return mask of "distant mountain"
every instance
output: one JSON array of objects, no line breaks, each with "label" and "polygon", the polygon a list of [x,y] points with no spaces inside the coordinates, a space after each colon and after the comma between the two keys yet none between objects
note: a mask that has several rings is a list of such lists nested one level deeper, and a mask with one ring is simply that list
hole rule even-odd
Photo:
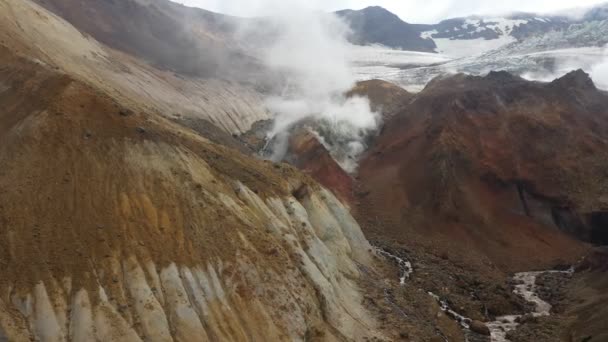
[{"label": "distant mountain", "polygon": [[608,21],[608,4],[593,7],[588,10],[578,19],[565,16],[520,12],[502,16],[473,16],[447,19],[435,24],[410,24],[403,21],[396,15],[381,7],[369,7],[360,11],[346,10],[336,13],[349,22],[353,31],[352,42],[359,45],[379,44],[400,50],[442,53],[456,58],[473,56],[504,47],[513,43],[520,43],[528,41],[545,42],[549,36],[551,41],[548,46],[539,45],[539,51],[556,46],[562,48],[588,46],[602,46],[608,43],[608,36],[604,34],[604,23]]},{"label": "distant mountain", "polygon": [[356,11],[354,10],[344,10],[335,13],[340,17],[345,19],[351,26],[353,32],[350,39],[354,44],[363,45],[379,44],[396,49],[427,52],[435,52],[436,46],[432,39],[426,39],[421,37],[420,31],[416,29],[416,26],[403,21],[396,15],[381,7],[375,6]]},{"label": "distant mountain", "polygon": [[510,36],[516,39],[523,39],[535,34],[542,33],[552,30],[567,28],[571,23],[569,19],[565,17],[553,16],[542,16],[531,13],[517,13],[502,17],[491,17],[473,16],[461,18],[456,18],[445,20],[433,25],[413,25],[421,33],[423,37],[438,39],[461,39],[461,40],[482,38],[487,40],[498,39],[504,36]]}]

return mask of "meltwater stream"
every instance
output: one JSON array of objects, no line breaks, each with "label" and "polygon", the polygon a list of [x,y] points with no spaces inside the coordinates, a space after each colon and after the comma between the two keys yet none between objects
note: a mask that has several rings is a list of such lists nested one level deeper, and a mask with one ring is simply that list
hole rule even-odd
[{"label": "meltwater stream", "polygon": [[411,262],[395,255],[389,252],[384,249],[378,247],[374,247],[377,254],[396,263],[399,269],[400,275],[399,273],[400,285],[404,285],[406,281],[410,276],[413,271],[413,268]]},{"label": "meltwater stream", "polygon": [[[573,269],[565,271],[553,271],[531,272],[524,272],[515,274],[514,279],[517,284],[515,287],[514,292],[529,302],[534,304],[534,311],[531,313],[534,317],[549,316],[552,306],[538,296],[536,281],[538,276],[549,273],[573,274]],[[517,321],[523,315],[509,315],[499,317],[493,322],[486,324],[491,332],[491,342],[504,342],[508,341],[507,336],[508,332],[516,329],[519,324]]]},{"label": "meltwater stream", "polygon": [[[516,283],[514,293],[518,295],[530,303],[534,304],[534,308],[531,313],[534,317],[549,316],[552,307],[549,303],[543,300],[538,296],[536,280],[541,275],[551,273],[571,274],[575,271],[571,269],[566,271],[555,271],[523,272],[515,274],[513,278]],[[508,315],[499,317],[494,321],[486,324],[491,333],[490,342],[510,342],[507,338],[507,333],[516,329],[519,324],[518,321],[524,315]],[[381,248],[375,247],[377,254],[396,263],[399,268],[399,273],[400,284],[403,285],[413,272],[413,268],[411,262],[395,255]],[[466,332],[470,332],[469,325],[473,321],[469,318],[461,315],[449,307],[448,301],[442,299],[432,292],[427,292],[438,301],[443,311],[459,323]]]}]

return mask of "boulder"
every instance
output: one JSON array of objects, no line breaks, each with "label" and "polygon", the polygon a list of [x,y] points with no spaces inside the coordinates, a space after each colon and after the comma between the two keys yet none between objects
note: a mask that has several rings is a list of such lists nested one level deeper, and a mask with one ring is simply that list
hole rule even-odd
[{"label": "boulder", "polygon": [[478,321],[475,320],[471,322],[470,327],[471,331],[472,331],[479,334],[487,336],[491,336],[491,334],[490,330],[485,323]]}]

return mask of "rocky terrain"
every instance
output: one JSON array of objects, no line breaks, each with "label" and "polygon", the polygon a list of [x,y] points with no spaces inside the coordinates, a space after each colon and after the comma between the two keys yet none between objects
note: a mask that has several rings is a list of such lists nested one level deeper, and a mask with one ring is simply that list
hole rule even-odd
[{"label": "rocky terrain", "polygon": [[[448,300],[457,313],[476,320],[488,322],[502,315],[529,312],[528,305],[510,294],[507,276],[513,272],[562,268],[575,264],[588,249],[580,240],[604,245],[605,224],[602,218],[606,207],[605,141],[608,115],[603,104],[608,101],[607,94],[597,89],[588,75],[579,70],[550,83],[531,82],[504,72],[492,73],[485,77],[458,75],[434,80],[421,93],[414,95],[398,91],[379,81],[361,83],[355,89],[360,94],[369,95],[373,106],[382,103],[388,109],[384,126],[361,161],[359,169],[353,179],[351,203],[366,235],[394,250],[402,250],[417,270],[411,279],[415,284]],[[539,296],[554,306],[553,316],[530,319],[508,335],[512,341],[554,341],[568,338],[566,333],[577,320],[571,302],[563,302],[571,291],[562,289],[563,281],[551,273],[538,279]],[[576,272],[577,293],[592,291],[583,279],[588,277]],[[344,194],[345,182],[325,182],[327,186]],[[595,272],[596,282],[606,276],[601,272]],[[596,315],[588,324],[599,321]]]},{"label": "rocky terrain", "polygon": [[[158,116],[142,111],[123,116],[128,111],[112,98],[65,75],[40,69],[36,64],[4,56],[2,64],[20,68],[18,74],[9,69],[2,73],[4,107],[11,109],[2,116],[2,218],[2,307],[0,319],[3,334],[10,341],[37,339],[48,341],[75,340],[133,341],[140,340],[235,340],[269,338],[279,340],[299,339],[312,332],[335,337],[354,333],[378,337],[375,321],[362,305],[355,281],[360,275],[355,262],[369,265],[372,259],[370,248],[348,211],[331,195],[291,169],[257,161],[218,146]],[[22,105],[31,96],[40,100]],[[317,300],[325,304],[314,308]]]},{"label": "rocky terrain", "polygon": [[[383,124],[364,138],[368,149],[360,156],[337,156],[331,129],[310,117],[289,128],[285,156],[279,164],[263,160],[273,119],[263,100],[276,76],[259,64],[255,53],[235,35],[233,22],[241,20],[160,0],[95,1],[49,0],[0,0],[0,187],[0,340],[20,341],[499,341],[491,329],[500,317],[517,315],[519,323],[505,335],[512,341],[601,341],[605,339],[605,251],[589,247],[607,243],[608,96],[580,69],[550,83],[528,81],[506,72],[494,72],[482,77],[461,74],[436,78],[417,95],[380,79],[359,82],[344,97],[366,97]],[[533,317],[532,294],[553,307],[548,317]],[[576,272],[566,277],[536,271],[567,268],[576,264]],[[409,30],[413,27],[393,19],[388,29]],[[515,278],[535,283],[520,292]],[[223,73],[223,63],[234,65],[233,72]],[[378,25],[352,14],[364,25]],[[351,158],[348,170],[340,158]],[[415,41],[428,46],[429,38]]]},{"label": "rocky terrain", "polygon": [[[180,121],[195,114],[217,125],[206,127],[218,141],[230,137],[226,132],[238,131],[265,114],[246,102],[247,87],[235,83],[179,75],[162,70],[102,44],[31,1],[1,1],[0,94],[0,158],[3,166],[0,176],[0,264],[0,337],[12,341],[111,341],[290,340],[382,340],[393,334],[392,327],[381,328],[375,312],[363,305],[362,266],[374,271],[379,261],[346,207],[309,177],[286,165],[274,165],[214,143]],[[187,97],[188,91],[197,93],[196,103]],[[384,278],[381,274],[369,273],[374,280]]]},{"label": "rocky terrain", "polygon": [[[407,283],[436,295],[456,317],[467,317],[476,322],[491,322],[504,316],[522,315],[518,328],[507,335],[511,341],[553,341],[567,338],[565,333],[578,318],[566,313],[572,307],[562,302],[567,296],[557,273],[540,274],[536,280],[538,296],[553,306],[552,316],[530,319],[524,314],[532,312],[530,304],[512,293],[514,285],[507,280],[511,274],[528,270],[564,269],[576,263],[589,249],[582,241],[604,245],[605,226],[602,220],[606,206],[605,148],[608,115],[603,104],[608,101],[607,94],[597,89],[587,74],[579,69],[551,83],[531,82],[505,72],[495,72],[483,77],[460,75],[435,79],[420,94],[411,94],[381,81],[360,82],[352,92],[370,97],[372,106],[385,108],[384,125],[361,160],[357,173],[348,178],[327,156],[322,144],[314,141],[314,134],[293,132],[294,141],[306,141],[305,146],[298,142],[287,161],[303,167],[351,205],[365,233],[375,244],[397,253],[413,263],[415,271]],[[484,340],[482,335],[472,334],[470,340]],[[322,167],[326,171],[321,175],[314,172]],[[582,275],[577,272],[573,279],[581,279]],[[408,305],[400,307],[407,313]]]},{"label": "rocky terrain", "polygon": [[[606,101],[606,94],[596,89],[586,74],[579,70],[549,84],[530,82],[503,72],[492,73],[485,77],[459,75],[435,80],[386,124],[385,128],[361,162],[359,173],[361,191],[366,194],[361,207],[365,218],[381,217],[387,227],[382,232],[395,229],[395,239],[407,229],[410,242],[413,236],[435,234],[434,246],[444,238],[445,244],[440,247],[463,257],[478,249],[494,264],[502,269],[525,268],[543,260],[576,255],[578,248],[561,234],[560,230],[589,241],[604,228],[603,224],[594,225],[606,206],[606,187],[604,157],[607,116],[601,104]],[[455,245],[450,241],[470,239],[466,244]]]},{"label": "rocky terrain", "polygon": [[602,341],[606,339],[605,322],[606,314],[605,310],[606,268],[606,248],[596,248],[578,264],[573,274],[548,273],[538,280],[540,296],[553,306],[552,315],[547,317],[525,317],[520,327],[508,334],[510,341]]}]

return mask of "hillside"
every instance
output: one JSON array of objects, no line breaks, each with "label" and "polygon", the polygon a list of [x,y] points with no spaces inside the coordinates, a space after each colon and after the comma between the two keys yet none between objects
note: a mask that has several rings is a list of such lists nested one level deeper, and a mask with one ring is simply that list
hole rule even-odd
[{"label": "hillside", "polygon": [[[346,140],[332,118],[310,115],[271,137],[274,121],[266,108],[269,89],[280,89],[281,80],[255,58],[279,31],[262,18],[249,21],[259,25],[245,41],[237,28],[242,20],[161,0],[0,0],[0,268],[0,340],[15,341],[480,341],[516,341],[601,340],[606,334],[604,325],[605,251],[590,246],[608,243],[608,110],[608,96],[580,69],[549,83],[529,81],[504,71],[477,76],[460,74],[436,77],[418,94],[382,80],[365,80],[331,95],[344,102],[359,96],[379,125],[360,132],[356,140]],[[383,43],[433,51],[433,40],[421,36],[420,26],[408,24],[379,7],[340,13],[356,25],[354,43]],[[489,39],[495,24],[480,18],[465,40]],[[529,319],[536,309],[518,288],[547,300],[546,318]],[[283,139],[284,158],[276,163],[261,159],[274,139]],[[511,51],[527,51],[533,33]],[[584,36],[587,26],[567,29],[575,37]],[[600,21],[605,12],[597,11],[588,17]],[[510,37],[522,27],[509,24]],[[413,70],[417,67],[401,63],[398,68]],[[313,83],[320,88],[328,73]],[[344,149],[354,142],[363,150]],[[534,274],[524,280],[514,272]],[[511,327],[504,317],[520,320]],[[426,70],[442,67],[434,62]]]},{"label": "hillside", "polygon": [[[38,340],[101,340],[105,341],[168,340],[271,338],[282,341],[303,337],[309,329],[348,337],[351,333],[377,335],[374,321],[360,304],[360,295],[354,282],[359,275],[354,262],[371,263],[370,248],[353,219],[334,197],[289,167],[278,168],[215,145],[155,114],[142,111],[125,116],[127,109],[110,97],[67,76],[14,57],[2,49],[2,106],[9,109],[2,114],[0,159],[5,167],[0,175],[2,198],[0,202],[2,262],[0,323],[2,334],[12,341]],[[291,194],[303,187],[310,189],[297,199]],[[312,304],[324,300],[323,308]],[[280,307],[291,315],[281,315]]]},{"label": "hillside", "polygon": [[[359,264],[375,270],[376,260],[359,227],[347,210],[333,195],[290,166],[267,163],[216,144],[167,118],[161,106],[141,100],[155,90],[177,93],[169,76],[140,61],[107,48],[30,1],[2,1],[0,8],[2,31],[0,82],[0,160],[3,166],[0,176],[0,265],[0,338],[12,341],[84,341],[303,340],[309,336],[320,336],[325,340],[372,338],[395,333],[379,327],[375,312],[363,306]],[[131,93],[112,88],[130,80]],[[183,85],[203,81],[185,78]],[[123,62],[120,73],[111,69]]]},{"label": "hillside", "polygon": [[[514,269],[537,268],[533,264],[576,255],[577,244],[560,234],[560,229],[577,238],[602,244],[605,228],[601,222],[606,206],[605,149],[607,144],[608,116],[604,109],[608,99],[604,93],[597,90],[586,74],[579,70],[549,84],[530,82],[503,72],[492,73],[485,77],[459,75],[433,81],[389,122],[361,163],[359,178],[366,194],[360,217],[379,217],[387,223],[384,231],[392,232],[395,238],[402,236],[432,243],[435,248],[451,250],[464,257],[481,254],[500,268]],[[443,239],[447,245],[437,245]]]},{"label": "hillside", "polygon": [[[305,173],[285,164],[275,164],[251,157],[249,148],[230,133],[245,131],[255,121],[266,118],[258,92],[245,82],[178,73],[147,58],[142,59],[96,40],[94,28],[90,36],[32,1],[8,0],[0,2],[0,102],[4,109],[0,114],[0,251],[0,339],[12,341],[215,341],[219,340],[242,341],[391,341],[410,334],[428,340],[442,336],[461,341],[463,333],[428,294],[404,289],[394,275],[396,268],[368,242],[347,206]],[[303,139],[302,150],[332,158]],[[396,313],[409,304],[426,308],[404,316]],[[91,11],[108,6],[106,2],[87,2]],[[393,291],[409,293],[407,300],[390,296]],[[102,19],[87,24],[93,28],[103,25]]]},{"label": "hillside", "polygon": [[[304,170],[341,196],[352,207],[365,235],[376,244],[412,261],[416,270],[411,279],[414,286],[436,293],[461,315],[484,321],[491,321],[502,315],[520,312],[525,305],[511,295],[509,275],[527,270],[562,269],[568,265],[577,265],[577,271],[556,282],[540,278],[541,296],[557,307],[548,318],[526,321],[507,333],[511,341],[568,341],[567,332],[571,331],[583,339],[588,330],[599,342],[606,333],[602,326],[602,313],[590,314],[600,307],[606,274],[601,267],[590,273],[577,262],[590,251],[590,244],[606,245],[606,193],[606,136],[608,132],[607,94],[597,88],[587,74],[578,69],[550,83],[531,82],[505,72],[494,72],[481,78],[462,74],[434,79],[420,94],[411,94],[388,83],[376,80],[358,83],[351,93],[369,96],[374,108],[385,108],[384,125],[362,159],[357,173],[348,175],[342,171],[316,136],[314,123],[305,122],[293,131],[287,161]],[[411,292],[399,290],[399,298],[408,298]],[[468,334],[469,341],[480,336]],[[402,309],[409,313],[410,305]]]}]

